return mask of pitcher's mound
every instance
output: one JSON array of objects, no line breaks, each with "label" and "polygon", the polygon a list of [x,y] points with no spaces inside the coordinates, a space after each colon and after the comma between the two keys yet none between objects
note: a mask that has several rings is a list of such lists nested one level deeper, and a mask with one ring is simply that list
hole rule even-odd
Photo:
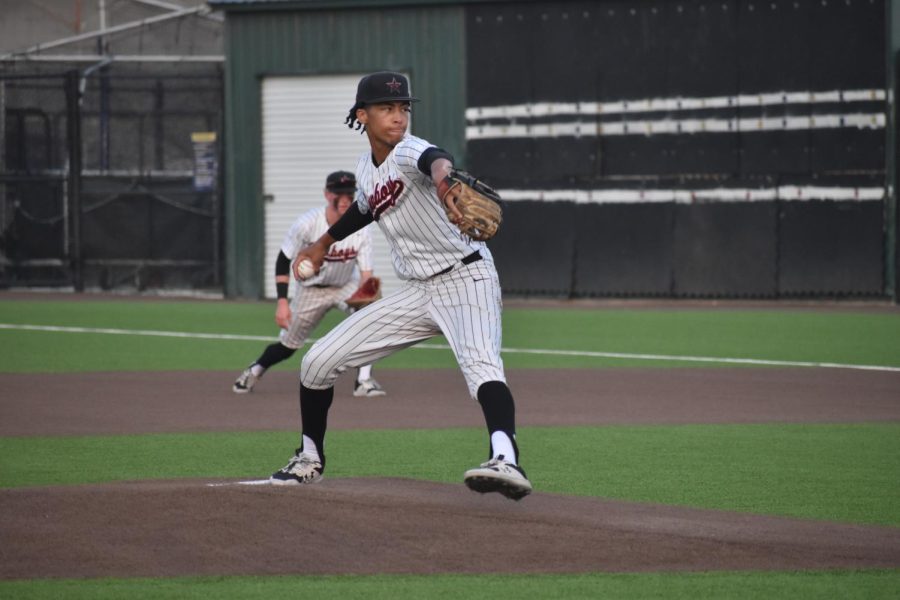
[{"label": "pitcher's mound", "polygon": [[3,517],[0,526],[0,578],[176,576],[222,574],[465,573],[853,568],[900,566],[900,530],[556,495],[538,492],[516,503],[497,495],[478,495],[462,486],[400,479],[328,479],[314,486],[289,487],[189,480],[1,490]]}]

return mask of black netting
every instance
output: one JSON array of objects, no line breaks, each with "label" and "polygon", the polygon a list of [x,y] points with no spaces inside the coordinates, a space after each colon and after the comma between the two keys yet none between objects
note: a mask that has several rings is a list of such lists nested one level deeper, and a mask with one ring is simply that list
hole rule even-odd
[{"label": "black netting", "polygon": [[38,73],[0,72],[0,132],[3,142],[0,148],[0,286],[44,285],[113,288],[219,288],[221,284],[221,196],[217,185],[195,187],[193,133],[212,131],[221,142],[222,76],[219,67],[161,67],[153,69],[114,65],[101,68]]}]

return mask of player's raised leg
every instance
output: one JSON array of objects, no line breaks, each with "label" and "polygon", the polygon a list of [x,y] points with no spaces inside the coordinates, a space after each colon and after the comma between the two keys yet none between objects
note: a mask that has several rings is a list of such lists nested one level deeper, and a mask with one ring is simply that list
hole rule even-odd
[{"label": "player's raised leg", "polygon": [[483,411],[490,438],[489,460],[478,467],[465,471],[464,482],[470,489],[481,493],[496,492],[515,500],[519,500],[532,492],[533,488],[524,471],[518,463],[519,456],[515,431],[515,409],[512,395],[506,383],[499,381],[490,381],[483,384],[478,388],[477,397]]},{"label": "player's raised leg", "polygon": [[500,352],[502,341],[501,292],[498,278],[490,260],[475,262],[441,276],[436,283],[441,289],[433,298],[432,313],[454,352],[473,398],[477,399],[482,408],[489,436],[489,460],[464,474],[464,481],[469,488],[481,493],[496,492],[517,501],[530,493],[533,488],[519,462],[519,455],[516,439],[514,399],[507,385]]}]

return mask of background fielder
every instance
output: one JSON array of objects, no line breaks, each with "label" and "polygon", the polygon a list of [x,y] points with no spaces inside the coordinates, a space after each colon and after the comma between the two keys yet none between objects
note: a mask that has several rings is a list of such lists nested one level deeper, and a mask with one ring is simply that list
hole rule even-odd
[{"label": "background fielder", "polygon": [[[368,137],[371,150],[360,157],[357,167],[358,191],[355,204],[324,235],[298,255],[320,266],[332,246],[375,220],[389,241],[394,268],[405,284],[400,290],[350,316],[314,345],[304,357],[301,369],[300,403],[303,427],[301,446],[287,465],[270,477],[274,484],[300,484],[320,481],[325,466],[324,439],[335,380],[346,369],[371,362],[443,332],[451,346],[472,395],[482,406],[490,437],[490,461],[464,473],[465,484],[478,492],[498,492],[516,500],[530,493],[532,486],[517,463],[514,402],[505,379],[501,357],[501,292],[498,278],[488,246],[463,234],[450,221],[437,195],[452,167],[452,156],[426,141],[407,134],[411,97],[407,79],[400,73],[382,72],[365,76],[359,83],[356,101],[346,122],[352,127],[357,121]],[[447,206],[455,222],[460,218],[454,206]]]},{"label": "background fielder", "polygon": [[[285,237],[276,261],[275,276],[278,300],[274,319],[281,329],[279,342],[269,345],[255,362],[242,372],[232,386],[235,393],[248,393],[270,367],[289,358],[304,344],[310,333],[321,321],[331,308],[352,312],[344,302],[358,287],[361,283],[372,276],[372,254],[371,237],[367,229],[362,229],[331,247],[318,274],[301,282],[290,304],[287,300],[290,265],[299,250],[314,242],[351,207],[356,189],[355,175],[345,171],[338,171],[328,175],[324,192],[327,205],[301,214],[292,225]],[[371,363],[360,367],[354,387],[354,396],[382,396],[386,393],[371,375]]]}]

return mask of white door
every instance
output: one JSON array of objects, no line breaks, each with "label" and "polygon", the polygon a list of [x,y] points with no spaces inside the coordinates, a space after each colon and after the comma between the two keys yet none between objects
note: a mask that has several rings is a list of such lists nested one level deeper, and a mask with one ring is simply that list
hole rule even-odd
[{"label": "white door", "polygon": [[[265,248],[264,289],[267,298],[275,298],[274,264],[284,237],[290,226],[299,214],[325,203],[323,192],[327,175],[336,170],[354,171],[359,155],[369,149],[367,138],[343,123],[354,100],[358,82],[364,74],[353,75],[325,76],[270,77],[263,79],[262,89],[263,187],[267,200],[265,204]],[[374,241],[374,271],[382,280],[384,294],[396,290],[400,284],[391,264],[387,243],[377,225],[369,225]]]}]

